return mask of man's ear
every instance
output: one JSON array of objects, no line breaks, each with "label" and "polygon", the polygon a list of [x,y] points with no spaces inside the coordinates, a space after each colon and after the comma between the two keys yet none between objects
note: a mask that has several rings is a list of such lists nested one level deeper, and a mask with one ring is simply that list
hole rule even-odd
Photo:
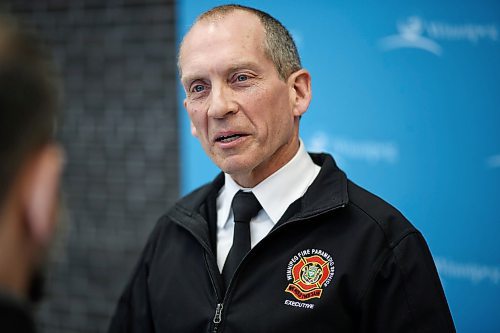
[{"label": "man's ear", "polygon": [[298,117],[305,113],[308,108],[312,98],[311,81],[311,76],[309,72],[304,69],[300,69],[290,75],[287,81],[291,90],[291,101],[293,109],[293,115]]},{"label": "man's ear", "polygon": [[56,225],[56,212],[59,201],[59,189],[60,179],[63,167],[63,153],[61,148],[54,144],[49,144],[39,150],[32,158],[27,161],[28,164],[23,175],[23,203],[26,223],[31,236],[37,243],[45,245],[50,241]]}]

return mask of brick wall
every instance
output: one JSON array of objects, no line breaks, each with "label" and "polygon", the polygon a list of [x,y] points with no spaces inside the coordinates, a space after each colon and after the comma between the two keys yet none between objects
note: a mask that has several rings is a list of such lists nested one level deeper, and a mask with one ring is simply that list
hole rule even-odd
[{"label": "brick wall", "polygon": [[67,151],[67,164],[64,179],[65,207],[63,236],[52,259],[47,290],[47,298],[36,312],[41,332],[105,332],[118,297],[128,278],[148,235],[157,219],[178,196],[179,180],[175,56],[175,2],[171,0],[118,0],[114,1],[92,0],[9,0],[6,8],[36,29],[51,47],[62,76],[65,94],[64,113],[59,135]]}]

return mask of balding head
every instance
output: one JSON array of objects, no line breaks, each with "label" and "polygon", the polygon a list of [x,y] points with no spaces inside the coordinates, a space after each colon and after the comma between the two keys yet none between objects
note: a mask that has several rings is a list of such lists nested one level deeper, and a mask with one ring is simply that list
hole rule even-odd
[{"label": "balding head", "polygon": [[[286,80],[290,74],[302,68],[299,55],[295,44],[289,32],[278,20],[266,13],[256,9],[239,5],[222,5],[214,8],[202,14],[198,17],[190,30],[200,22],[213,21],[217,21],[237,11],[244,11],[255,15],[260,21],[264,29],[265,34],[263,47],[266,55],[274,64],[279,75],[282,80]],[[179,72],[182,77],[182,69],[178,61]],[[179,53],[179,59],[182,55],[182,42]]]}]

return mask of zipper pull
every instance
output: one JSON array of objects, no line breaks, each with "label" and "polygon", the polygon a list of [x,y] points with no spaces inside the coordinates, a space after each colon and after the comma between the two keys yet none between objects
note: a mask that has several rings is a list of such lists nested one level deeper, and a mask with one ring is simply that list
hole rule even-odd
[{"label": "zipper pull", "polygon": [[215,315],[213,321],[215,324],[219,324],[221,321],[221,317],[222,313],[223,305],[222,303],[218,303],[216,309]]},{"label": "zipper pull", "polygon": [[222,320],[221,316],[222,314],[223,305],[222,303],[218,303],[216,309],[215,315],[213,321],[214,324],[212,332],[215,333],[217,333],[219,325]]}]

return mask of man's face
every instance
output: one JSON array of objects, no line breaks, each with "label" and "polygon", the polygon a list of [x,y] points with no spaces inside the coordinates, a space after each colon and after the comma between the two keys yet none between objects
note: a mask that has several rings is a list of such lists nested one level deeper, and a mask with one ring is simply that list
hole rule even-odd
[{"label": "man's face", "polygon": [[290,93],[293,85],[280,79],[274,64],[266,55],[264,49],[265,31],[258,18],[249,12],[235,11],[220,19],[199,21],[191,30],[185,38],[180,53],[181,78],[186,94],[184,104],[192,124],[192,132],[200,141],[205,151],[218,167],[233,177],[241,186],[253,187],[288,162],[298,150],[298,116],[294,115],[293,100]]}]

